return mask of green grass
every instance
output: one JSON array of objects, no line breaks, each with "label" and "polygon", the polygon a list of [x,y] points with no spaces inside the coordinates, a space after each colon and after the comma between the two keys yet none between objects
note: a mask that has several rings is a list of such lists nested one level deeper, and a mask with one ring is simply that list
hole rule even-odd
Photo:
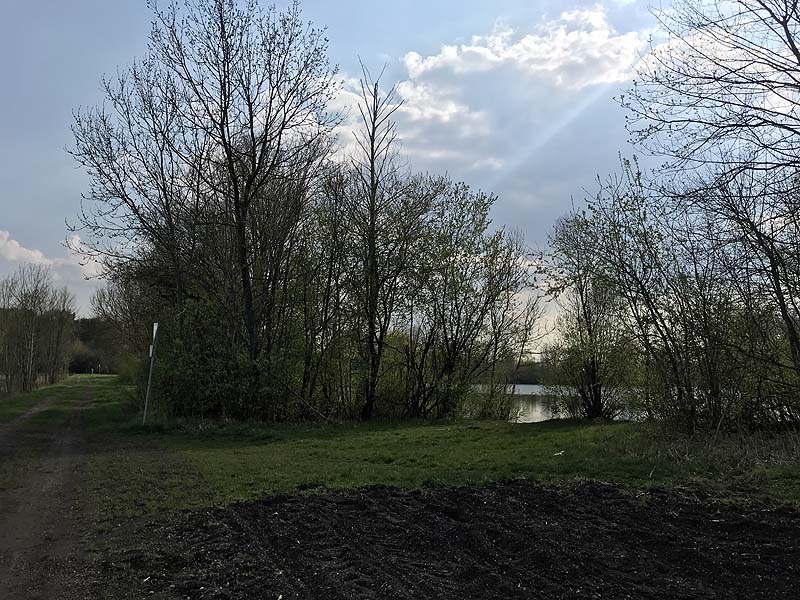
[{"label": "green grass", "polygon": [[451,424],[369,425],[344,425],[321,428],[296,427],[266,429],[250,436],[219,434],[169,436],[166,440],[168,447],[187,457],[209,483],[216,499],[221,502],[307,487],[349,488],[378,484],[406,487],[479,483],[516,477],[533,477],[549,480],[581,476],[633,481],[646,477],[652,466],[645,461],[615,454],[613,462],[597,451],[624,435],[629,426],[585,427],[574,425],[516,425],[496,423],[455,423]]},{"label": "green grass", "polygon": [[450,423],[387,423],[313,425],[209,424],[178,427],[139,426],[139,413],[131,406],[132,391],[111,377],[72,377],[61,386],[48,388],[59,400],[34,418],[41,424],[57,424],[90,396],[90,402],[82,407],[82,418],[91,439],[88,482],[101,519],[111,523],[116,517],[227,503],[282,492],[356,488],[369,485],[418,486],[473,484],[522,477],[553,483],[567,483],[589,478],[634,487],[684,487],[737,500],[763,499],[800,505],[800,437],[794,434],[742,438],[684,438],[669,436],[656,426],[638,423],[611,424],[559,421],[531,424],[466,421]]},{"label": "green grass", "polygon": [[29,410],[36,402],[27,397],[27,395],[15,394],[10,395],[4,394],[0,396],[0,423],[10,422]]},{"label": "green grass", "polygon": [[117,382],[116,376],[92,376],[77,375],[69,377],[60,383],[41,387],[34,391],[25,393],[0,394],[0,423],[10,422],[34,408],[41,403],[48,401],[48,406],[31,417],[31,421],[40,425],[61,423],[72,414],[86,396],[90,387],[101,391],[102,395],[119,394],[124,389]]},{"label": "green grass", "polygon": [[55,386],[50,386],[28,393],[0,393],[0,423],[6,423],[14,420],[28,411],[39,403],[46,399]]},{"label": "green grass", "polygon": [[285,492],[317,486],[336,489],[381,484],[404,487],[471,484],[521,477],[556,483],[588,478],[636,487],[688,487],[740,498],[759,496],[800,504],[800,472],[798,462],[740,461],[720,450],[714,451],[697,442],[680,457],[666,450],[678,440],[662,439],[655,427],[635,423],[589,424],[578,422],[553,422],[528,425],[486,422],[463,422],[451,424],[345,425],[320,428],[298,427],[268,428],[235,434],[223,431],[163,436],[164,445],[187,459],[208,483],[211,495],[216,504],[256,497],[266,493]]}]

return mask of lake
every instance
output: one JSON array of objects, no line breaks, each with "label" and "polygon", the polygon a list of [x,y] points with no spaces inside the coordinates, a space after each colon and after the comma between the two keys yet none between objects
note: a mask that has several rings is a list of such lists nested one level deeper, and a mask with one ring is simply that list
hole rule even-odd
[{"label": "lake", "polygon": [[[553,418],[552,409],[553,400],[546,395],[546,387],[538,384],[509,384],[506,389],[507,393],[514,393],[513,407],[516,408],[517,418],[512,420],[518,423],[530,423],[548,420]],[[485,386],[480,384],[473,386],[477,389],[485,389]]]},{"label": "lake", "polygon": [[552,411],[552,401],[544,395],[545,391],[545,386],[533,384],[515,384],[508,386],[508,392],[513,391],[515,395],[514,400],[514,405],[517,410],[517,417],[515,422],[522,423],[530,423],[548,420],[553,418]]},{"label": "lake", "polygon": [[536,396],[540,396],[545,394],[546,387],[544,385],[536,384],[509,384],[506,389],[509,393],[513,392],[519,395],[523,395],[527,396],[531,395]]}]

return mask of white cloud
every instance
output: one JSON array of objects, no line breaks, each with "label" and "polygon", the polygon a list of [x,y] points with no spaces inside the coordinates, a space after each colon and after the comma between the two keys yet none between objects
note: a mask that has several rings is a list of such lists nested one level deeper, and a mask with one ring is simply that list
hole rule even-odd
[{"label": "white cloud", "polygon": [[41,251],[28,249],[12,238],[9,231],[0,230],[0,259],[13,262],[26,262],[36,264],[52,264],[51,260],[45,257]]},{"label": "white cloud", "polygon": [[497,25],[491,33],[473,36],[469,44],[444,45],[438,53],[426,56],[410,50],[402,60],[408,77],[397,85],[397,95],[404,103],[397,116],[405,147],[411,157],[436,160],[439,164],[426,166],[434,170],[444,163],[445,169],[453,166],[456,155],[463,166],[471,171],[498,171],[505,165],[519,164],[522,148],[541,148],[569,122],[604,94],[604,89],[630,79],[642,51],[646,48],[648,30],[619,32],[611,25],[606,9],[598,4],[593,8],[564,11],[554,18],[545,18],[529,27]]},{"label": "white cloud", "polygon": [[[413,162],[424,162],[423,168],[438,170],[460,164],[471,171],[495,172],[518,161],[520,143],[541,146],[553,136],[553,127],[561,127],[566,118],[598,96],[598,88],[619,83],[629,78],[647,42],[647,32],[638,30],[620,33],[611,25],[606,9],[599,5],[590,8],[564,11],[554,18],[543,17],[540,22],[527,26],[496,25],[490,33],[473,36],[468,44],[442,46],[438,53],[426,56],[414,51],[407,52],[402,60],[407,77],[396,85],[396,100],[403,103],[395,115],[405,151]],[[351,109],[360,101],[358,77],[345,79],[343,90],[337,101],[337,108],[351,107],[350,118],[346,120],[339,134],[348,150],[353,152],[352,131],[357,124],[358,112]]]},{"label": "white cloud", "polygon": [[39,264],[53,267],[57,276],[60,268],[77,269],[84,278],[97,278],[101,273],[101,265],[95,261],[85,256],[77,250],[81,247],[81,238],[76,233],[70,236],[66,245],[67,249],[66,255],[61,257],[49,258],[40,250],[27,248],[11,237],[10,231],[0,230],[0,259],[13,263],[24,263]]},{"label": "white cloud", "polygon": [[457,101],[452,97],[448,95],[447,91],[438,89],[434,86],[421,82],[407,80],[397,84],[397,93],[404,103],[401,109],[408,117],[414,120],[438,120],[444,122],[449,122],[467,119],[480,124],[481,114],[471,112],[467,105]]},{"label": "white cloud", "polygon": [[[403,103],[395,115],[402,153],[413,170],[443,173],[500,196],[493,213],[495,223],[521,229],[532,245],[542,244],[553,220],[567,209],[574,196],[579,202],[584,190],[593,186],[597,175],[617,169],[619,152],[628,152],[622,110],[612,98],[625,88],[646,47],[652,21],[642,22],[636,7],[622,8],[626,2],[615,2],[616,6],[570,9],[534,23],[487,24],[488,33],[474,34],[466,44],[445,43],[437,53],[425,54],[409,50],[400,61],[405,74],[396,86],[397,100]],[[338,106],[351,108],[340,134],[346,150],[353,151],[352,132],[357,123],[358,78],[347,79]],[[648,26],[612,26],[612,15],[615,23],[644,23]]]},{"label": "white cloud", "polygon": [[100,265],[96,262],[83,256],[72,248],[79,248],[81,243],[80,237],[76,234],[70,236],[64,256],[49,257],[39,250],[27,248],[12,237],[10,231],[0,230],[0,274],[13,272],[19,265],[26,263],[49,266],[56,282],[69,288],[71,292],[75,293],[79,304],[84,313],[89,307],[89,299],[94,291],[102,283],[98,278],[101,273]]},{"label": "white cloud", "polygon": [[[424,55],[412,49],[401,58],[406,77],[396,87],[403,106],[396,114],[403,150],[414,170],[443,172],[500,196],[493,212],[496,223],[522,229],[531,244],[542,243],[553,220],[567,209],[574,195],[579,201],[584,189],[591,188],[598,173],[606,173],[618,168],[618,152],[628,152],[622,110],[612,98],[625,88],[648,45],[652,22],[642,22],[635,7],[624,8],[625,2],[615,2],[616,6],[570,9],[532,23],[487,24],[488,33],[475,35],[465,44],[445,43],[438,52]],[[625,29],[612,25],[612,13],[616,23],[635,22],[647,24]]]},{"label": "white cloud", "polygon": [[610,25],[605,7],[597,6],[593,8],[561,12],[558,18],[537,24],[530,33],[521,33],[509,27],[501,28],[487,35],[474,36],[470,44],[443,46],[438,54],[425,57],[413,51],[406,54],[404,63],[411,79],[417,79],[429,73],[445,69],[457,74],[488,72],[502,66],[511,66],[524,76],[547,80],[558,86],[577,90],[589,85],[623,81],[629,77],[632,68],[646,44],[645,32],[633,31],[620,34]]}]

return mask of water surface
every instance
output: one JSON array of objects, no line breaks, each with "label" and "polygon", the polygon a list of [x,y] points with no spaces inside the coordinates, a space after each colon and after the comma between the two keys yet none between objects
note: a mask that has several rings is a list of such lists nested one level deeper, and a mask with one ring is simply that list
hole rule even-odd
[{"label": "water surface", "polygon": [[513,403],[516,410],[516,417],[515,422],[522,423],[530,423],[548,420],[553,418],[552,409],[552,400],[545,395],[545,386],[536,384],[513,384],[508,386],[507,391],[515,393]]}]

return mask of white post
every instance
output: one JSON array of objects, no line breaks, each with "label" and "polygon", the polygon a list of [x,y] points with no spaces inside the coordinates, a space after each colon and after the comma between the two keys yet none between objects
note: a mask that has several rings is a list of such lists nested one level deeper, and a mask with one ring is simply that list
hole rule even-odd
[{"label": "white post", "polygon": [[157,340],[158,323],[156,321],[153,325],[153,336],[152,343],[150,346],[150,363],[148,379],[146,393],[142,424],[144,425],[146,421],[151,385],[154,362]]}]

